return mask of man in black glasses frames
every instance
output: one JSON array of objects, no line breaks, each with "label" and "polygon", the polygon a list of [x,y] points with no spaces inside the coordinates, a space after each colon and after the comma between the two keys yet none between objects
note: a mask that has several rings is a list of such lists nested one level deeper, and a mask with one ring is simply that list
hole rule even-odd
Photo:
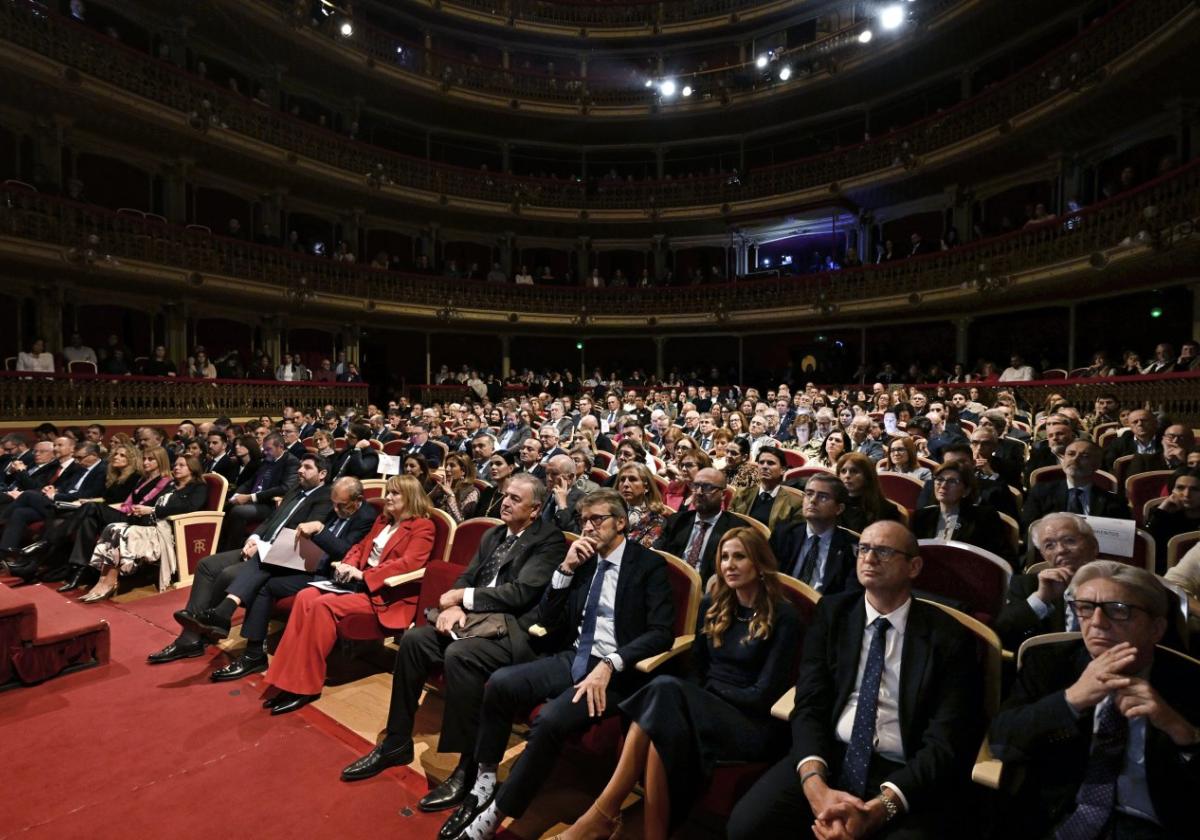
[{"label": "man in black glasses frames", "polygon": [[991,726],[991,749],[996,756],[1027,771],[1013,807],[1005,810],[1010,823],[1002,829],[1003,836],[1060,837],[1165,838],[1194,834],[1194,813],[1189,800],[1200,781],[1200,670],[1193,661],[1157,647],[1174,619],[1173,598],[1159,580],[1145,570],[1109,560],[1097,560],[1078,570],[1065,597],[1080,618],[1083,639],[1026,648],[1012,695]]}]

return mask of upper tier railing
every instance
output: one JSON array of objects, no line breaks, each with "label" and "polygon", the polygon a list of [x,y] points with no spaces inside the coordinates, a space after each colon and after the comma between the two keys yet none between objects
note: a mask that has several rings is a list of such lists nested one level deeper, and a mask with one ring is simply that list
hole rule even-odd
[{"label": "upper tier railing", "polygon": [[0,415],[6,420],[112,419],[123,418],[198,418],[253,416],[276,412],[280,405],[317,406],[332,404],[336,406],[365,405],[369,387],[364,383],[333,383],[195,379],[191,378],[0,372]]},{"label": "upper tier railing", "polygon": [[611,2],[588,2],[584,0],[463,0],[444,0],[438,5],[444,11],[468,10],[479,16],[489,16],[506,23],[517,21],[592,29],[641,27],[651,31],[666,26],[716,18],[724,18],[763,6],[773,5],[781,7],[788,5],[768,0],[615,0]]},{"label": "upper tier railing", "polygon": [[84,267],[118,267],[123,260],[136,260],[189,270],[200,285],[204,274],[229,276],[279,286],[296,300],[329,295],[431,308],[450,321],[459,308],[507,313],[570,313],[581,325],[596,315],[658,315],[706,313],[719,322],[734,312],[811,307],[830,315],[843,303],[902,296],[915,305],[923,292],[960,286],[986,293],[1007,289],[1015,274],[1074,259],[1089,258],[1096,269],[1106,266],[1105,251],[1124,242],[1170,247],[1177,237],[1190,234],[1200,214],[1200,159],[1138,188],[1070,215],[942,252],[834,272],[712,285],[630,288],[597,288],[504,284],[395,272],[298,254],[117,213],[8,185],[0,186],[0,235],[57,245],[68,262]]},{"label": "upper tier railing", "polygon": [[521,177],[435,163],[357,142],[274,110],[195,77],[58,16],[38,11],[23,0],[0,3],[0,38],[186,115],[196,131],[232,131],[362,178],[365,185],[403,187],[437,195],[505,204],[518,213],[523,208],[568,208],[583,213],[590,210],[640,210],[649,217],[669,207],[713,207],[713,215],[728,205],[817,189],[836,192],[840,183],[902,166],[913,167],[931,153],[988,132],[1066,92],[1082,90],[1102,80],[1107,65],[1152,35],[1179,13],[1194,5],[1191,0],[1128,0],[1073,41],[1008,80],[944,112],[865,143],[824,154],[732,175],[641,181],[586,181]]}]

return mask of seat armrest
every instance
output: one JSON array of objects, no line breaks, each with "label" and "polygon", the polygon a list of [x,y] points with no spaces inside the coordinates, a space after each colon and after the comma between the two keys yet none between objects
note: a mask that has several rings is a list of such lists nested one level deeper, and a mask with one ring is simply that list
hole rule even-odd
[{"label": "seat armrest", "polygon": [[973,767],[971,776],[973,781],[985,787],[995,790],[1000,789],[1003,770],[1003,763],[991,754],[988,740],[985,734],[975,763]]},{"label": "seat armrest", "polygon": [[785,721],[789,720],[793,711],[795,702],[795,687],[792,687],[771,707],[771,714],[774,718]]},{"label": "seat armrest", "polygon": [[390,587],[394,587],[409,583],[423,578],[425,574],[425,568],[421,568],[410,572],[396,575],[389,577],[384,580],[384,585]]},{"label": "seat armrest", "polygon": [[636,667],[640,672],[649,673],[675,657],[691,649],[695,639],[695,635],[688,635],[675,638],[671,648],[664,652],[641,660],[636,663]]}]

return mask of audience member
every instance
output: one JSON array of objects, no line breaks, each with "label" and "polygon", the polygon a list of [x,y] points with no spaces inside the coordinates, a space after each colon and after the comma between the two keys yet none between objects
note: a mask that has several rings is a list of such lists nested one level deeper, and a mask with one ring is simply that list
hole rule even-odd
[{"label": "audience member", "polygon": [[809,478],[804,490],[803,519],[784,523],[772,531],[770,546],[783,572],[810,586],[823,595],[833,595],[858,586],[855,574],[855,555],[857,540],[851,532],[838,526],[838,519],[844,511],[848,495],[845,485],[835,475],[817,474]]}]

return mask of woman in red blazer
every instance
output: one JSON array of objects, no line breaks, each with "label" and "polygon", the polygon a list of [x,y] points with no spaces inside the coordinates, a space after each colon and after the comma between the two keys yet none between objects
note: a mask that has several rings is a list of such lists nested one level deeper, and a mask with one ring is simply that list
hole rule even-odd
[{"label": "woman in red blazer", "polygon": [[331,593],[309,586],[296,597],[289,621],[265,680],[280,691],[266,703],[274,715],[291,712],[319,697],[325,680],[326,660],[337,639],[339,622],[355,616],[374,616],[383,630],[403,631],[409,627],[415,617],[419,586],[386,587],[385,579],[423,568],[429,560],[434,546],[435,527],[431,519],[432,506],[417,480],[407,474],[391,478],[385,487],[384,510],[366,537],[348,551],[343,561],[332,565],[335,580],[358,590],[350,593]]}]

